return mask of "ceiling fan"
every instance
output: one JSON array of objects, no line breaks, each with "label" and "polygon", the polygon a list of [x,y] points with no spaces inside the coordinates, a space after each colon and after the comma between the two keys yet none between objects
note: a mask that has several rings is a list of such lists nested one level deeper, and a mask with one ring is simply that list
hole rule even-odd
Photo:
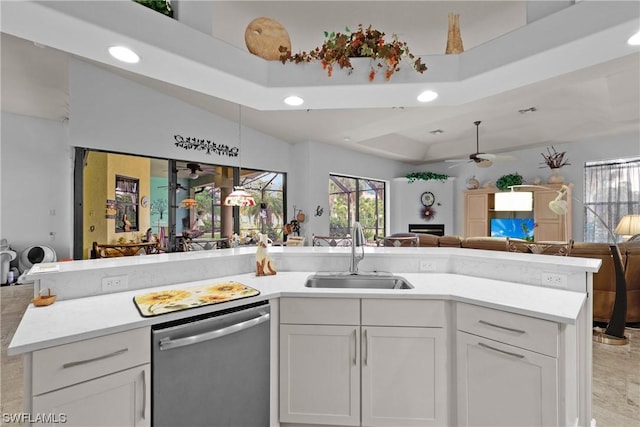
[{"label": "ceiling fan", "polygon": [[[187,188],[183,186],[179,183],[178,182],[175,186],[176,193],[177,192],[179,192],[183,190],[187,190]],[[164,185],[166,186],[159,186],[156,188],[167,188],[171,187],[168,185]]]},{"label": "ceiling fan", "polygon": [[184,170],[185,171],[190,171],[187,178],[193,179],[197,179],[199,176],[199,172],[208,174],[209,175],[214,175],[218,172],[213,168],[202,168],[200,164],[196,163],[187,163],[186,166],[177,166],[178,171]]},{"label": "ceiling fan", "polygon": [[448,167],[451,168],[456,167],[461,165],[467,163],[475,162],[478,167],[486,168],[492,166],[494,161],[507,161],[516,160],[515,156],[504,155],[500,155],[485,153],[481,153],[479,150],[479,126],[482,121],[475,121],[474,123],[476,126],[476,152],[469,155],[468,159],[453,159],[445,160],[445,162],[453,162],[458,163]]}]

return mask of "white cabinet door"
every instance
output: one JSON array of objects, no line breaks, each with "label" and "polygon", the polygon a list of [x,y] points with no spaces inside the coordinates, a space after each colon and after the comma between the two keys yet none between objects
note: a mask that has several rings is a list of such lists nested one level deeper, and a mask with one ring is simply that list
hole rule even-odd
[{"label": "white cabinet door", "polygon": [[416,426],[447,425],[447,397],[448,391],[446,371],[446,358],[445,331],[440,328],[374,327],[362,326],[362,426]]},{"label": "white cabinet door", "polygon": [[358,359],[360,334],[358,326],[297,325],[284,324],[280,326],[280,421],[332,425],[360,425],[360,364]]},{"label": "white cabinet door", "polygon": [[65,417],[64,426],[150,426],[150,364],[140,366],[33,397],[33,414],[39,414],[45,417],[53,414]]},{"label": "white cabinet door", "polygon": [[557,360],[551,357],[461,332],[457,332],[457,402],[458,426],[509,426],[558,426],[557,386]]}]

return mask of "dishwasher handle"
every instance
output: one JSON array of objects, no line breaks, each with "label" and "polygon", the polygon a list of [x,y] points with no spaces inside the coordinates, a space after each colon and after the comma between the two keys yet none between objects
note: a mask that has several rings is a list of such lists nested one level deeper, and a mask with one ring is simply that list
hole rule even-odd
[{"label": "dishwasher handle", "polygon": [[258,317],[241,322],[230,326],[196,335],[176,339],[166,338],[161,339],[159,343],[159,349],[162,351],[186,346],[218,338],[238,332],[256,326],[269,320],[270,316],[268,312]]}]

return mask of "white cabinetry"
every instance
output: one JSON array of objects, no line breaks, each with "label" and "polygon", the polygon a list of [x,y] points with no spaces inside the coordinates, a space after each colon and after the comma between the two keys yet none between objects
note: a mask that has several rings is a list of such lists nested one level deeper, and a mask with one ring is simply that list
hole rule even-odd
[{"label": "white cabinetry", "polygon": [[301,423],[335,425],[390,426],[414,426],[445,425],[447,421],[447,377],[444,302],[439,301],[309,298],[283,298],[281,303],[280,350],[280,421],[284,423]]},{"label": "white cabinetry", "polygon": [[281,325],[281,422],[322,423],[336,425],[359,425],[360,411],[359,391],[360,383],[360,365],[356,354],[359,337],[359,328],[351,326],[301,325]]},{"label": "white cabinetry", "polygon": [[557,353],[558,330],[556,323],[465,304],[457,304],[458,331],[456,335],[457,361],[457,410],[459,426],[555,426],[559,425],[558,404],[558,376]]},{"label": "white cabinetry", "polygon": [[65,425],[76,426],[108,425],[129,426],[150,426],[150,359],[149,330],[144,328],[35,351],[32,356],[32,413],[47,416],[54,414],[64,414]]},{"label": "white cabinetry", "polygon": [[360,334],[360,303],[358,299],[306,298],[283,298],[280,303],[280,421],[316,424],[347,425],[360,425],[360,361],[358,357]]},{"label": "white cabinetry", "polygon": [[362,299],[362,426],[426,426],[447,424],[448,382],[446,356],[444,301]]}]

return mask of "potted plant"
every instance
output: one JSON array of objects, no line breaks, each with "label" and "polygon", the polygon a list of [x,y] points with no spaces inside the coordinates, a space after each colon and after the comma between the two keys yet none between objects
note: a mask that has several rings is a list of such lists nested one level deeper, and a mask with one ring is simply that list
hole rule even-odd
[{"label": "potted plant", "polygon": [[564,166],[570,164],[566,158],[565,159],[566,152],[557,152],[555,148],[551,145],[551,149],[547,148],[547,153],[541,153],[545,161],[540,164],[546,165],[540,168],[547,166],[551,169],[551,175],[548,180],[548,183],[564,183],[564,177],[559,174],[558,170]]},{"label": "potted plant", "polygon": [[135,0],[136,2],[165,15],[173,18],[173,11],[170,0]]},{"label": "potted plant", "polygon": [[373,82],[377,69],[384,69],[386,81],[390,79],[393,73],[400,70],[400,62],[404,59],[411,61],[413,67],[417,72],[422,73],[428,68],[422,62],[420,57],[416,59],[409,49],[406,43],[399,40],[397,35],[393,34],[390,40],[385,40],[385,33],[374,29],[370,26],[365,29],[360,23],[356,32],[352,32],[348,27],[343,34],[339,32],[323,33],[327,39],[322,45],[309,52],[303,52],[292,54],[290,50],[282,45],[279,49],[281,62],[305,63],[319,60],[329,76],[332,76],[333,68],[337,65],[341,68],[347,68],[350,74],[353,69],[350,58],[369,57],[373,61],[369,75],[369,80]]},{"label": "potted plant", "polygon": [[501,176],[496,182],[496,187],[502,191],[508,190],[510,186],[519,185],[523,184],[523,179],[521,175],[517,173],[512,173],[514,174],[509,174]]},{"label": "potted plant", "polygon": [[426,181],[433,180],[437,180],[445,183],[449,176],[445,174],[439,174],[428,171],[429,172],[420,172],[410,173],[406,175],[407,180],[408,178],[408,183],[412,183],[418,180],[422,180]]}]

